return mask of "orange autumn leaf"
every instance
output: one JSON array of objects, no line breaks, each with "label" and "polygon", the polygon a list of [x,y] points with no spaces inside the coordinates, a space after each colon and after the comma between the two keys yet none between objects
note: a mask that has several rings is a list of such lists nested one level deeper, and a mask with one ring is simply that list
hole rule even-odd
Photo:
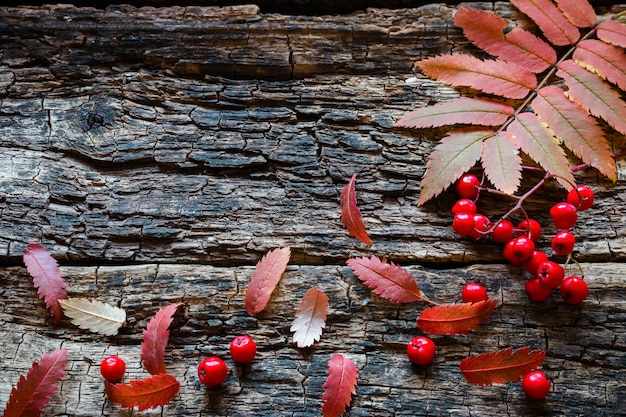
[{"label": "orange autumn leaf", "polygon": [[280,280],[288,264],[291,252],[289,247],[275,249],[267,253],[257,264],[255,270],[252,275],[245,294],[245,304],[246,310],[249,315],[254,316],[265,308],[270,298],[273,291]]},{"label": "orange autumn leaf", "polygon": [[119,384],[105,383],[105,391],[109,401],[120,404],[123,407],[129,408],[138,407],[138,411],[141,411],[166,405],[178,392],[180,388],[180,384],[175,377],[169,374],[159,374],[139,380],[133,380],[126,384]]},{"label": "orange autumn leaf", "polygon": [[504,349],[499,351],[486,353],[466,358],[461,361],[460,368],[464,376],[469,383],[480,385],[502,384],[508,381],[512,382],[519,381],[522,376],[540,366],[545,358],[545,351],[539,350],[530,351],[530,347],[524,347],[514,351],[510,348]]},{"label": "orange autumn leaf", "polygon": [[497,299],[488,299],[488,300],[472,303],[442,305],[428,308],[423,310],[417,320],[417,324],[420,329],[427,333],[443,335],[450,335],[467,334],[469,330],[477,329],[478,325],[486,321],[494,310],[497,304]]},{"label": "orange autumn leaf", "polygon": [[322,291],[316,288],[310,288],[302,299],[296,311],[296,317],[293,322],[290,331],[294,332],[293,336],[293,340],[299,348],[308,347],[319,341],[326,323],[329,303],[328,296]]},{"label": "orange autumn leaf", "polygon": [[340,354],[334,353],[328,363],[327,378],[323,386],[326,389],[322,396],[323,405],[322,410],[324,417],[336,417],[345,413],[345,409],[350,404],[352,395],[356,393],[357,377],[357,369],[353,361]]},{"label": "orange autumn leaf", "polygon": [[341,220],[344,225],[350,234],[360,241],[371,246],[372,242],[365,228],[360,211],[357,204],[355,185],[356,177],[354,173],[347,185],[341,191],[340,199],[342,208],[341,211]]}]

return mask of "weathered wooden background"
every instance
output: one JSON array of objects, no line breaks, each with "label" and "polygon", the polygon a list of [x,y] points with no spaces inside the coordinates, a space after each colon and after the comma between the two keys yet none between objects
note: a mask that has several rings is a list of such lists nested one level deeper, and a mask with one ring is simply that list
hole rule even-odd
[{"label": "weathered wooden background", "polygon": [[[451,22],[454,7],[436,3],[418,8],[394,10],[372,9],[348,16],[293,16],[261,13],[256,6],[143,8],[116,5],[103,10],[68,6],[0,7],[0,354],[0,404],[6,403],[12,386],[43,353],[62,347],[69,351],[68,373],[43,414],[75,416],[118,415],[319,416],[327,361],[335,351],[354,359],[360,374],[348,416],[458,416],[547,415],[626,416],[626,300],[625,168],[619,160],[619,180],[615,185],[587,170],[576,177],[597,192],[596,206],[579,217],[577,252],[592,294],[581,306],[566,306],[556,293],[547,303],[531,304],[524,293],[524,273],[503,263],[498,244],[463,240],[452,234],[450,208],[455,197],[450,191],[419,209],[416,205],[425,159],[443,132],[414,132],[393,128],[394,121],[411,108],[459,95],[411,71],[413,62],[422,57],[470,48]],[[414,322],[424,304],[394,305],[369,292],[344,265],[349,256],[385,256],[409,270],[429,299],[446,303],[459,301],[462,284],[474,279],[501,301],[491,320],[466,337],[433,337],[439,348],[435,363],[425,368],[411,367],[404,352],[407,341],[419,332]],[[104,355],[120,354],[130,367],[126,380],[147,376],[139,361],[142,329],[159,308],[173,302],[184,302],[173,325],[166,356],[168,370],[181,381],[181,393],[163,409],[134,413],[106,402],[98,366]],[[61,263],[70,296],[85,296],[118,305],[128,311],[128,325],[114,338],[82,332],[66,320],[54,327],[23,265],[22,256],[28,242],[42,242]],[[548,350],[544,368],[554,385],[546,401],[527,401],[518,384],[482,387],[467,385],[458,368],[460,360],[470,354],[527,345]],[[291,246],[292,260],[267,309],[255,318],[246,315],[242,298],[254,265],[268,249]],[[291,342],[289,328],[299,299],[312,285],[324,290],[331,298],[328,325],[318,345],[300,350]],[[370,248],[349,237],[339,221],[339,192],[355,172],[360,209],[374,243]],[[196,364],[209,353],[224,356],[231,370],[222,388],[207,390],[197,381]],[[241,333],[251,334],[260,346],[256,362],[242,369],[227,358],[229,340]],[[543,223],[549,236],[548,208],[565,193],[551,184],[528,204],[528,210]],[[530,24],[506,3],[475,4],[495,11],[521,25]],[[507,210],[506,202],[486,199],[479,209],[494,216]],[[614,137],[614,149],[624,149],[624,137]],[[542,238],[538,246],[549,251],[549,237]]]}]

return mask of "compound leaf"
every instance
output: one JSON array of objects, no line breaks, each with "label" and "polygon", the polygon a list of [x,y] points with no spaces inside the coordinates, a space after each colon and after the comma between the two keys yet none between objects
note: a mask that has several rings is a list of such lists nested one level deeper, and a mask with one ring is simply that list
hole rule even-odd
[{"label": "compound leaf", "polygon": [[622,49],[601,41],[592,39],[588,39],[580,42],[573,54],[573,58],[579,65],[588,70],[618,86],[622,90],[626,91],[626,55]]},{"label": "compound leaf", "polygon": [[604,41],[623,48],[626,48],[626,26],[620,22],[612,19],[610,19],[605,21],[598,25],[597,30],[597,37]]},{"label": "compound leaf", "polygon": [[356,174],[353,174],[349,182],[344,187],[341,192],[340,199],[342,208],[341,211],[341,220],[344,225],[350,234],[363,243],[370,245],[373,243],[369,237],[362,219],[361,213],[357,204],[355,183],[356,181]]},{"label": "compound leaf", "polygon": [[324,417],[333,417],[342,416],[345,412],[346,407],[350,404],[352,395],[356,393],[357,377],[357,369],[355,364],[349,359],[338,353],[333,354],[328,362],[327,378],[323,386],[326,389],[322,396],[323,405],[322,410]]},{"label": "compound leaf", "polygon": [[123,309],[95,300],[91,300],[84,298],[71,298],[59,301],[65,315],[72,319],[72,323],[81,328],[96,333],[108,336],[116,335],[121,327],[125,324],[126,318],[126,313]]},{"label": "compound leaf", "polygon": [[443,305],[427,308],[423,310],[417,320],[417,324],[420,329],[427,333],[443,335],[452,335],[467,334],[469,330],[476,329],[482,323],[487,320],[496,307],[497,303],[497,299],[488,299],[488,300],[472,303]]},{"label": "compound leaf", "polygon": [[518,146],[508,132],[501,132],[483,141],[483,147],[481,159],[485,173],[492,184],[499,190],[508,194],[513,194],[519,187],[522,174],[522,161],[518,150]]},{"label": "compound leaf", "polygon": [[498,351],[477,355],[463,359],[460,364],[460,368],[467,381],[472,384],[483,385],[502,384],[509,381],[512,382],[519,381],[522,376],[540,366],[545,358],[545,351],[539,350],[530,351],[530,347],[524,347],[514,351],[510,348],[505,349]]},{"label": "compound leaf", "polygon": [[169,336],[169,327],[173,320],[173,316],[181,303],[174,303],[160,309],[149,322],[146,329],[143,332],[143,339],[141,349],[141,356],[143,365],[148,372],[153,375],[162,374],[166,373],[164,355]]},{"label": "compound leaf", "polygon": [[274,289],[280,280],[288,264],[291,252],[289,247],[275,249],[267,253],[257,264],[255,270],[252,275],[246,291],[245,300],[246,311],[249,315],[254,316],[265,308],[269,300]]},{"label": "compound leaf", "polygon": [[581,35],[579,31],[550,0],[511,0],[511,3],[517,8],[533,20],[551,43],[558,46],[569,45],[576,43]]},{"label": "compound leaf", "polygon": [[17,384],[12,390],[4,412],[3,417],[14,417],[29,416],[33,417],[41,415],[43,408],[49,403],[51,395],[57,390],[57,384],[65,374],[64,368],[67,361],[67,351],[64,349],[57,349],[48,354],[44,354],[38,362],[34,362],[32,366],[29,370],[26,377],[20,376]]},{"label": "compound leaf", "polygon": [[174,376],[165,373],[156,375],[139,380],[133,380],[126,384],[117,384],[105,383],[105,391],[109,401],[119,404],[123,407],[129,408],[138,407],[138,411],[160,407],[166,405],[179,391],[180,385]]},{"label": "compound leaf", "polygon": [[311,346],[317,341],[319,341],[323,330],[325,328],[329,302],[327,295],[322,291],[316,288],[310,288],[302,299],[296,311],[296,316],[290,329],[293,333],[293,340],[299,348]]}]

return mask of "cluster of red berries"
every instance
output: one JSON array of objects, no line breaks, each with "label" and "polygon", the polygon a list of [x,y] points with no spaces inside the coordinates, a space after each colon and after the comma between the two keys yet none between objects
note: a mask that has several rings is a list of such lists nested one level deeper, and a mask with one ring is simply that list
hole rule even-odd
[{"label": "cluster of red berries", "polygon": [[[515,226],[509,219],[504,218],[494,223],[484,215],[477,212],[476,201],[479,195],[480,183],[477,177],[471,174],[466,174],[455,184],[455,189],[460,198],[451,209],[454,216],[452,228],[457,234],[475,239],[490,237],[495,242],[504,244],[503,257],[513,265],[524,267],[533,277],[526,282],[525,287],[530,299],[536,302],[544,301],[548,299],[553,289],[560,288],[559,292],[567,303],[578,304],[588,296],[588,288],[586,282],[579,276],[565,276],[564,268],[559,264],[550,260],[546,254],[535,249],[535,243],[541,235],[542,229],[540,224],[534,219],[527,218]],[[586,210],[592,206],[594,199],[593,191],[585,186],[578,186],[568,192],[566,201],[555,204],[549,211],[555,227],[559,230],[552,239],[551,246],[556,255],[571,255],[576,241],[574,234],[569,230],[577,223],[578,212]]]},{"label": "cluster of red berries", "polygon": [[[201,383],[207,386],[212,387],[220,385],[226,378],[228,371],[227,365],[223,360],[216,356],[210,356],[199,363],[198,368],[198,376]],[[242,335],[234,338],[230,345],[230,354],[233,361],[240,364],[247,364],[251,363],[256,355],[256,344],[250,336],[246,335]],[[101,376],[108,382],[115,383],[121,380],[125,374],[126,366],[124,360],[115,355],[107,356],[101,363],[100,368]]]}]

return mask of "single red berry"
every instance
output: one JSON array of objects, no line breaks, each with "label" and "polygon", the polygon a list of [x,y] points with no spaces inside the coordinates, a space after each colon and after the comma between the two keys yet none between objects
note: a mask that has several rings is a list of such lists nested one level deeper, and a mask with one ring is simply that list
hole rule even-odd
[{"label": "single red berry", "polygon": [[541,263],[549,260],[547,255],[543,252],[535,250],[529,259],[525,260],[523,265],[524,265],[525,270],[533,275],[536,275],[538,268]]},{"label": "single red berry", "polygon": [[538,277],[535,277],[525,282],[525,289],[531,301],[536,302],[541,302],[546,301],[550,297],[551,293],[551,289],[543,285]]},{"label": "single red berry", "polygon": [[407,346],[407,354],[410,361],[414,364],[423,366],[429,364],[433,361],[436,351],[436,345],[432,340],[424,336],[413,337]]},{"label": "single red berry", "polygon": [[566,201],[574,206],[579,211],[584,211],[589,209],[593,205],[594,199],[594,194],[592,190],[586,186],[579,186],[574,188],[569,191],[567,196]]},{"label": "single red berry", "polygon": [[456,214],[462,212],[471,214],[475,214],[477,212],[477,208],[475,202],[469,199],[459,199],[454,205],[451,210],[453,214]]},{"label": "single red berry", "polygon": [[488,296],[486,289],[482,285],[475,282],[470,282],[465,285],[462,290],[462,299],[464,303],[473,302],[471,303],[487,300]]},{"label": "single red berry", "polygon": [[567,231],[559,231],[553,238],[551,242],[551,246],[554,252],[559,255],[566,255],[570,254],[573,250],[575,245],[576,238],[571,232]]},{"label": "single red berry", "polygon": [[468,199],[474,199],[478,194],[478,186],[480,185],[480,181],[472,174],[465,174],[456,182],[455,188],[456,192],[460,197]]},{"label": "single red berry", "polygon": [[537,276],[540,280],[541,284],[548,288],[552,289],[556,288],[560,285],[563,280],[565,272],[562,266],[557,263],[551,261],[547,261],[540,264],[537,271]]},{"label": "single red berry", "polygon": [[473,219],[474,217],[474,226],[473,230],[469,233],[469,237],[477,240],[486,236],[486,232],[491,228],[491,222],[485,215],[481,214],[474,214]]},{"label": "single red berry", "polygon": [[523,377],[522,384],[522,389],[525,394],[531,399],[538,400],[544,399],[547,395],[551,387],[551,384],[544,372],[540,370],[536,370],[527,374]]},{"label": "single red berry", "polygon": [[588,287],[586,283],[581,277],[575,276],[568,276],[562,281],[560,289],[560,293],[563,299],[569,304],[578,304],[587,298],[589,292]]},{"label": "single red berry", "polygon": [[227,375],[228,369],[224,361],[216,356],[212,356],[202,360],[198,366],[198,376],[201,383],[207,386],[212,387],[220,385],[225,379]]},{"label": "single red berry", "polygon": [[523,264],[525,260],[529,259],[533,255],[535,248],[534,242],[530,239],[523,236],[521,236],[516,238],[509,241],[505,246],[503,252],[503,256],[512,264],[518,266]]},{"label": "single red berry", "polygon": [[531,219],[525,219],[520,222],[517,227],[523,236],[530,237],[531,240],[536,241],[539,239],[542,230],[541,226],[537,220]]},{"label": "single red berry", "polygon": [[255,356],[257,351],[256,344],[250,336],[246,335],[242,335],[234,338],[230,345],[230,353],[233,360],[238,363],[243,364],[248,364],[252,362]]},{"label": "single red berry", "polygon": [[506,243],[511,240],[514,236],[514,227],[512,222],[506,219],[504,219],[497,223],[492,232],[491,237],[493,241],[500,243]]},{"label": "single red berry", "polygon": [[117,382],[122,379],[125,373],[126,367],[124,360],[119,357],[115,355],[112,355],[107,357],[101,362],[100,367],[100,372],[102,377],[107,381],[113,383]]},{"label": "single red berry", "polygon": [[470,234],[474,229],[474,218],[473,214],[461,212],[454,215],[454,219],[452,225],[452,229],[458,234],[462,236],[466,236]]},{"label": "single red berry", "polygon": [[565,202],[561,202],[554,205],[550,210],[550,214],[552,218],[554,225],[559,229],[569,229],[574,226],[577,220],[577,214],[575,206],[569,203]]}]

